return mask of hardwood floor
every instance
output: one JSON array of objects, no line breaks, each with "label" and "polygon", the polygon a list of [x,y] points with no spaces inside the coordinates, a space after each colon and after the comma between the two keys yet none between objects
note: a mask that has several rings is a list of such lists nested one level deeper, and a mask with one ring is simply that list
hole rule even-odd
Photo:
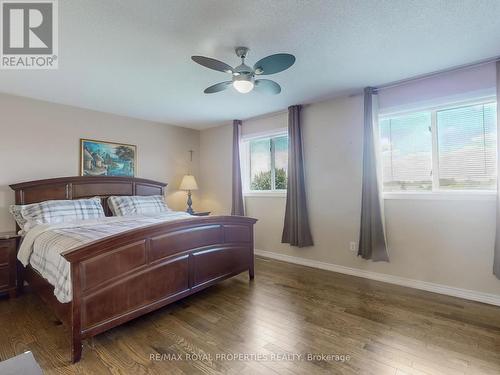
[{"label": "hardwood floor", "polygon": [[[30,349],[46,374],[255,374],[500,374],[500,308],[330,272],[259,258],[256,262],[256,276],[254,282],[248,282],[248,274],[243,274],[167,307],[100,335],[84,345],[83,359],[75,365],[69,365],[69,333],[34,295],[27,293],[16,299],[0,301],[0,359],[4,360]],[[315,354],[315,358],[308,358],[306,353]],[[236,353],[247,358],[235,358]],[[346,356],[337,359],[331,355]]]}]

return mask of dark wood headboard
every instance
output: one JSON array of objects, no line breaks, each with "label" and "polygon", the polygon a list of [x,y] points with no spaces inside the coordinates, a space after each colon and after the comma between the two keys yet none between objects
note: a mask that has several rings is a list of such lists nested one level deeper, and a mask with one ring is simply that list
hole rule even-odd
[{"label": "dark wood headboard", "polygon": [[50,200],[87,198],[97,196],[101,197],[104,209],[107,216],[111,215],[107,202],[108,197],[114,195],[138,195],[142,196],[153,195],[164,195],[166,185],[168,184],[145,179],[126,177],[90,176],[79,176],[75,177],[66,177],[49,179],[26,182],[10,185],[15,192],[15,204],[27,204],[40,202]]}]

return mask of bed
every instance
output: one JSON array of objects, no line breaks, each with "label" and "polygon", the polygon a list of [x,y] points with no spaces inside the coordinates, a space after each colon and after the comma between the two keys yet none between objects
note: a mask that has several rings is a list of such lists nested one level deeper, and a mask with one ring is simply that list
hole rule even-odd
[{"label": "bed", "polygon": [[[253,227],[256,219],[234,216],[209,216],[205,217],[192,217],[149,225],[129,230],[102,238],[61,253],[70,266],[71,300],[65,303],[60,302],[54,294],[54,287],[31,266],[24,267],[19,263],[18,285],[21,289],[25,282],[51,307],[56,315],[71,331],[71,359],[73,363],[80,360],[82,353],[82,341],[210,286],[220,281],[247,271],[251,280],[254,276]],[[11,185],[15,193],[15,202],[19,205],[64,199],[71,200],[99,196],[107,216],[112,216],[106,200],[110,196],[137,196],[164,195],[166,184],[149,180],[134,178],[96,176],[92,177],[68,177],[27,182]]]}]

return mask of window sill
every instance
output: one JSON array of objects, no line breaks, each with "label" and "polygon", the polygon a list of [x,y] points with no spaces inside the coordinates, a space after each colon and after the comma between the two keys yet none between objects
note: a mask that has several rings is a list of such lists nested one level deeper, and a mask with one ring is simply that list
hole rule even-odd
[{"label": "window sill", "polygon": [[244,192],[243,195],[245,197],[271,197],[282,198],[286,198],[287,194],[286,191],[252,191],[250,192]]},{"label": "window sill", "polygon": [[496,192],[488,191],[469,191],[465,192],[461,191],[443,191],[439,192],[392,192],[384,193],[383,196],[384,200],[451,200],[466,201],[470,200],[483,201],[495,201],[497,197]]}]

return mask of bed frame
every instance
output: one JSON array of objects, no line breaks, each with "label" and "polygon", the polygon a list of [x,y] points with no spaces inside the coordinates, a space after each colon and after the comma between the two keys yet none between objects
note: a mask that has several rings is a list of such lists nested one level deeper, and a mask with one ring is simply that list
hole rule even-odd
[{"label": "bed frame", "polygon": [[[188,219],[164,223],[136,229],[102,239],[63,253],[63,257],[70,263],[73,297],[70,303],[60,303],[53,294],[54,288],[37,272],[30,267],[19,267],[18,286],[22,288],[24,281],[53,309],[57,317],[70,328],[72,333],[71,358],[73,364],[81,359],[82,351],[82,341],[210,286],[247,270],[251,280],[254,276],[253,226],[257,220],[251,218],[234,216],[213,216]],[[164,195],[166,184],[145,179],[99,176],[95,177],[68,177],[28,182],[10,185],[15,192],[15,204],[26,204],[55,199],[75,199],[100,196],[107,216],[111,214],[105,198],[112,195]]]}]

